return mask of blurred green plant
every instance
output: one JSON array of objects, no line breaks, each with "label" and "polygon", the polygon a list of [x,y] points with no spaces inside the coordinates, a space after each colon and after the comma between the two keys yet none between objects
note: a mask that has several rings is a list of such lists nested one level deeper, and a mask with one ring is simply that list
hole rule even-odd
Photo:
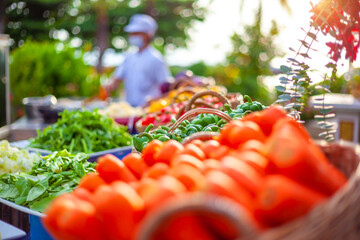
[{"label": "blurred green plant", "polygon": [[56,43],[44,42],[40,43],[32,41],[27,41],[23,46],[12,51],[10,59],[10,84],[12,96],[12,103],[14,107],[19,108],[23,98],[33,96],[42,96],[52,94],[57,97],[78,96],[91,96],[98,92],[100,82],[97,73],[93,70],[91,66],[85,64],[82,58],[82,51],[66,46],[61,43]]},{"label": "blurred green plant", "polygon": [[243,34],[235,33],[232,37],[232,52],[227,57],[227,61],[228,63],[224,70],[228,80],[224,83],[230,91],[246,94],[267,104],[271,103],[273,101],[270,94],[270,91],[263,82],[263,76],[275,75],[271,69],[270,64],[272,59],[283,54],[275,44],[274,41],[279,32],[276,22],[272,20],[272,26],[268,34],[264,34],[261,29],[262,23],[262,7],[261,2],[255,16],[255,23],[244,27],[245,30]]},{"label": "blurred green plant", "polygon": [[261,30],[262,20],[262,8],[260,3],[258,10],[255,16],[256,22],[252,25],[248,25],[244,27],[245,30],[243,34],[235,33],[232,37],[232,51],[228,54],[226,64],[220,64],[213,66],[208,66],[203,62],[199,62],[187,67],[172,67],[172,71],[174,75],[184,69],[191,70],[196,75],[214,78],[218,84],[223,84],[231,92],[239,92],[248,95],[257,100],[265,104],[270,104],[275,100],[271,94],[272,92],[263,82],[263,77],[275,74],[271,68],[270,62],[276,57],[280,57],[284,54],[275,46],[274,41],[279,32],[276,22],[272,21],[272,28],[266,36]]},{"label": "blurred green plant", "polygon": [[87,45],[94,46],[99,53],[98,70],[100,73],[102,69],[101,63],[103,54],[108,47],[113,48],[118,51],[122,51],[127,48],[126,34],[123,29],[128,22],[131,16],[138,13],[144,13],[150,15],[157,21],[159,26],[156,37],[154,40],[154,45],[162,51],[166,45],[170,48],[181,47],[185,46],[189,37],[188,32],[194,22],[203,20],[205,16],[207,3],[202,3],[198,0],[145,0],[120,0],[45,0],[0,0],[0,33],[4,32],[10,35],[13,40],[14,46],[21,46],[26,39],[30,37],[35,40],[41,41],[45,40],[56,39],[66,42],[72,42],[78,45]]}]

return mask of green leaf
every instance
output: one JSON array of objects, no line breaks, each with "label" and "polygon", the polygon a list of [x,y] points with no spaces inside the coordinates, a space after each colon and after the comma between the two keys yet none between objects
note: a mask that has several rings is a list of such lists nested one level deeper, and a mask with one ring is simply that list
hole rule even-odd
[{"label": "green leaf", "polygon": [[337,36],[336,32],[330,29],[328,30],[330,31],[328,31],[331,36],[335,38],[337,38]]},{"label": "green leaf", "polygon": [[85,170],[83,164],[78,162],[75,162],[74,164],[75,170],[76,172],[79,177],[83,177],[85,174]]},{"label": "green leaf", "polygon": [[316,34],[309,32],[308,31],[307,35],[314,40],[316,40]]},{"label": "green leaf", "polygon": [[289,94],[282,94],[278,96],[279,99],[288,100],[292,99],[291,98]]},{"label": "green leaf", "polygon": [[20,197],[16,197],[15,200],[15,204],[21,205],[25,205],[24,204],[26,201],[27,197],[26,196],[22,196]]},{"label": "green leaf", "polygon": [[319,27],[319,25],[315,22],[311,22],[311,25],[316,29],[320,28]]},{"label": "green leaf", "polygon": [[288,60],[295,63],[300,64],[300,62],[293,58],[288,58]]},{"label": "green leaf", "polygon": [[28,202],[30,202],[36,199],[42,195],[46,190],[46,186],[45,188],[44,186],[40,184],[36,184],[29,192],[29,193],[26,200]]},{"label": "green leaf", "polygon": [[302,103],[296,102],[295,104],[294,102],[294,107],[297,108],[303,107],[305,105]]},{"label": "green leaf", "polygon": [[8,184],[4,183],[6,182],[0,181],[0,192],[1,192],[3,188]]},{"label": "green leaf", "polygon": [[282,65],[280,67],[281,72],[284,73],[289,73],[290,72],[290,68],[288,66]]},{"label": "green leaf", "polygon": [[291,103],[287,104],[284,108],[285,110],[289,110],[293,109],[294,105],[294,103]]},{"label": "green leaf", "polygon": [[309,48],[310,47],[308,43],[303,40],[299,40],[302,44],[304,47]]},{"label": "green leaf", "polygon": [[30,209],[36,211],[40,212],[44,212],[44,211],[46,208],[52,201],[52,200],[56,198],[56,196],[49,196],[45,198],[44,198],[39,201],[36,202],[30,206]]},{"label": "green leaf", "polygon": [[8,185],[5,185],[0,193],[0,197],[6,199],[12,199],[16,198],[19,194],[18,190],[17,189],[14,185],[6,184]]},{"label": "green leaf", "polygon": [[319,113],[320,112],[322,114],[327,114],[332,112],[333,110],[333,108],[331,107],[327,108],[324,108],[320,109]]},{"label": "green leaf", "polygon": [[300,53],[300,55],[306,58],[312,59],[311,58],[307,53],[306,53]]},{"label": "green leaf", "polygon": [[342,18],[340,19],[346,22],[349,20],[343,15],[339,13],[338,16],[340,18]]},{"label": "green leaf", "polygon": [[21,197],[27,196],[29,191],[30,191],[31,187],[32,187],[30,181],[29,181],[24,177],[20,177],[16,183],[15,186],[20,194],[20,198]]},{"label": "green leaf", "polygon": [[281,86],[279,85],[275,87],[277,91],[282,92],[283,92],[287,89],[283,86]]}]

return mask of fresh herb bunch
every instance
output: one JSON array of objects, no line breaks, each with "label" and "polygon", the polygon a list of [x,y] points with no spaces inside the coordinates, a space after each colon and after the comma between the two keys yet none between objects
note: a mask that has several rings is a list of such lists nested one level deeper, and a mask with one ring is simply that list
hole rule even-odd
[{"label": "fresh herb bunch", "polygon": [[132,140],[131,136],[127,131],[127,127],[125,126],[116,124],[113,119],[102,115],[97,110],[93,111],[68,111],[66,110],[60,114],[60,119],[54,124],[45,128],[42,132],[38,131],[38,136],[30,142],[30,147],[53,151],[57,151],[65,149],[72,153],[84,152],[89,154],[92,153],[130,145]]},{"label": "fresh herb bunch", "polygon": [[95,164],[87,161],[89,155],[82,153],[72,155],[65,150],[59,152],[55,152],[45,157],[42,157],[42,160],[36,163],[29,172],[26,172],[0,175],[0,197],[24,206],[36,211],[42,212],[53,199],[63,193],[70,192],[77,186],[83,176],[90,172],[95,172]]}]

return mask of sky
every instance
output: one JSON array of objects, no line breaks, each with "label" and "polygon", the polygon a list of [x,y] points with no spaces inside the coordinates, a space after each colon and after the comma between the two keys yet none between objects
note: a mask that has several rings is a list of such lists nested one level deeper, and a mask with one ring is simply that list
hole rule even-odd
[{"label": "sky", "polygon": [[[186,49],[179,48],[172,51],[167,51],[164,57],[168,65],[175,65],[186,66],[201,61],[211,65],[224,62],[227,54],[231,49],[231,42],[230,37],[235,33],[242,33],[245,25],[253,24],[255,20],[255,14],[259,5],[259,0],[244,0],[243,10],[241,12],[241,0],[200,0],[200,4],[209,4],[209,11],[204,21],[195,23],[189,34],[191,38]],[[287,0],[291,9],[291,13],[287,12],[281,5],[279,0],[262,0],[263,8],[263,32],[266,33],[270,30],[272,20],[276,21],[280,30],[280,34],[274,41],[285,54],[283,57],[272,60],[272,67],[278,68],[282,65],[288,65],[285,58],[294,57],[294,53],[289,50],[289,48],[298,49],[300,45],[299,39],[303,39],[307,34],[301,28],[309,30],[310,11],[311,7],[310,0]],[[325,44],[326,40],[320,36],[319,41],[312,46],[319,51],[308,53],[313,58],[308,62],[312,68],[319,70],[318,72],[310,73],[314,82],[321,81],[323,73],[326,72],[325,64],[329,62],[327,55],[328,49]],[[110,53],[107,59],[105,57],[105,66],[107,61],[113,64],[121,64],[122,58],[117,56],[115,59]],[[341,61],[337,71],[341,74],[348,71],[348,65],[346,61]],[[266,85],[274,86],[278,84],[276,80],[272,79],[267,79]],[[320,0],[312,0],[313,4]]]},{"label": "sky", "polygon": [[[245,25],[253,24],[256,11],[259,5],[259,0],[244,1],[243,10],[240,12],[240,0],[213,0],[209,8],[209,12],[204,22],[199,22],[195,24],[190,34],[191,38],[187,49],[177,49],[172,52],[167,52],[165,59],[169,65],[188,65],[199,61],[203,61],[208,64],[215,64],[224,62],[226,55],[231,49],[231,42],[230,37],[235,33],[242,33]],[[280,34],[275,41],[280,48],[286,55],[283,57],[275,59],[271,62],[274,68],[278,68],[282,65],[286,65],[286,57],[294,57],[294,53],[289,50],[289,48],[298,49],[300,45],[299,39],[303,39],[307,34],[301,28],[309,30],[310,11],[311,7],[310,0],[287,0],[291,9],[291,13],[287,12],[281,5],[279,0],[263,0],[263,31],[267,33],[270,29],[272,20],[276,21],[280,29]],[[318,72],[312,73],[314,82],[321,81],[321,77],[326,70],[324,65],[329,62],[327,55],[328,49],[325,44],[326,40],[320,36],[319,42],[312,45],[319,51],[308,54],[313,58],[308,62],[312,68],[320,70]],[[348,69],[348,65],[346,61],[340,62],[339,73],[345,73]],[[271,85],[275,85],[278,83],[267,83]],[[209,0],[202,0],[206,4]],[[313,0],[313,4],[319,0]]]}]

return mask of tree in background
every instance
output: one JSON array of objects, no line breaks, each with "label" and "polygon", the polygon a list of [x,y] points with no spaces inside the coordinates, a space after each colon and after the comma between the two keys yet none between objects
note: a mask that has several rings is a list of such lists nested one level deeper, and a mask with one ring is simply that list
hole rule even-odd
[{"label": "tree in background", "polygon": [[272,22],[272,28],[268,34],[264,35],[261,29],[262,21],[262,10],[260,2],[259,8],[255,16],[256,22],[252,25],[244,26],[244,34],[235,33],[232,37],[232,50],[227,56],[225,65],[219,64],[215,66],[208,66],[203,62],[199,62],[186,67],[171,67],[172,74],[175,74],[186,69],[191,71],[196,75],[214,78],[218,84],[223,84],[231,92],[239,92],[247,95],[266,104],[271,104],[274,100],[269,91],[263,82],[264,76],[275,75],[270,65],[271,60],[282,55],[281,51],[275,46],[274,41],[279,32],[275,21]]},{"label": "tree in background", "polygon": [[145,13],[150,15],[156,19],[159,25],[155,45],[162,50],[166,46],[170,48],[186,46],[186,41],[188,38],[187,31],[195,21],[202,21],[206,12],[204,7],[198,4],[198,0],[165,1],[161,0],[66,0],[29,0],[25,1],[13,0],[1,0],[0,4],[6,7],[0,9],[0,33],[4,32],[10,35],[14,42],[13,47],[22,45],[27,38],[38,40],[59,39],[65,42],[71,42],[75,45],[79,46],[89,44],[96,47],[96,49],[99,53],[98,70],[101,73],[102,57],[105,51],[109,47],[113,48],[119,51],[123,51],[127,46],[125,35],[123,28],[128,22],[130,17],[137,13]]},{"label": "tree in background", "polygon": [[282,55],[274,43],[274,39],[279,33],[275,21],[272,22],[272,27],[268,35],[264,35],[261,30],[262,20],[262,9],[261,2],[255,17],[256,20],[254,25],[246,26],[243,34],[235,33],[232,37],[232,42],[233,46],[232,51],[227,57],[227,61],[228,63],[224,70],[227,77],[226,81],[224,83],[230,91],[246,94],[256,99],[260,99],[267,104],[271,102],[269,91],[264,84],[262,80],[264,76],[273,75],[270,65],[271,60],[276,57]]}]

